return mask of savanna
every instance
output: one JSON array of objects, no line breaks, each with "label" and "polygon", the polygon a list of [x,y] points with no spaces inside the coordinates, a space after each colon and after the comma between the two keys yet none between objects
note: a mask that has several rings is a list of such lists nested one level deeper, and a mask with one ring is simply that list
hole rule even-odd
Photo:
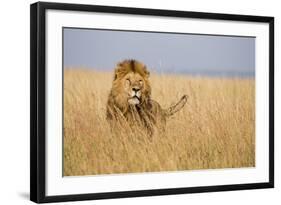
[{"label": "savanna", "polygon": [[255,83],[254,78],[214,77],[205,77],[174,74],[163,74],[151,73],[150,78],[152,98],[158,102],[162,107],[167,108],[177,102],[184,94],[188,94],[188,100],[183,108],[167,120],[165,134],[154,134],[152,139],[140,130],[128,130],[125,122],[121,125],[119,134],[112,133],[106,117],[106,109],[107,99],[112,85],[113,73],[109,71],[102,71],[91,69],[66,67],[64,71],[64,99],[63,108],[64,112],[63,145],[63,176],[129,173],[152,172],[207,169],[255,167]]}]

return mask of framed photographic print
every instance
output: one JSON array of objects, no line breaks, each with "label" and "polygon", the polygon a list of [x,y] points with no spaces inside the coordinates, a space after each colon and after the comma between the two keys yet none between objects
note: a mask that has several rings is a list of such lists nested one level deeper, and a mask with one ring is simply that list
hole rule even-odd
[{"label": "framed photographic print", "polygon": [[37,203],[176,194],[266,188],[274,188],[274,17],[222,14],[165,10],[40,2],[31,5],[31,138],[30,199]]}]

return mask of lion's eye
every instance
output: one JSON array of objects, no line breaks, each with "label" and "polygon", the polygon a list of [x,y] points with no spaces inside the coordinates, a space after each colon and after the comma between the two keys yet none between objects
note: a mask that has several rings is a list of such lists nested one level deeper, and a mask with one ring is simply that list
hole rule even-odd
[{"label": "lion's eye", "polygon": [[142,79],[141,81],[140,79],[139,82],[142,86],[143,82]]},{"label": "lion's eye", "polygon": [[128,85],[132,84],[131,83],[129,79],[126,79],[126,84]]}]

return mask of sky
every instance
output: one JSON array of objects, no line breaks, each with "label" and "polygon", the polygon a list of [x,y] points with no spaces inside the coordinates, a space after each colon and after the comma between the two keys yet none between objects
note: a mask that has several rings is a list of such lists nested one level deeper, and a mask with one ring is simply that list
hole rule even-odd
[{"label": "sky", "polygon": [[148,32],[120,31],[88,29],[64,28],[63,38],[64,48],[64,67],[96,69],[101,70],[113,70],[116,64],[125,59],[136,59],[146,64],[150,71],[160,73],[175,73],[208,76],[240,76],[253,77],[255,74],[255,37],[224,36],[210,35],[186,34],[164,33]]}]

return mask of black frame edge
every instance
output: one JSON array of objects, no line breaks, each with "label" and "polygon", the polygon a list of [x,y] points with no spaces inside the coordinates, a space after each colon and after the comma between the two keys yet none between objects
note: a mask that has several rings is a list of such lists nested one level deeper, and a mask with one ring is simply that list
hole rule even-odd
[{"label": "black frame edge", "polygon": [[121,198],[144,197],[156,196],[171,195],[175,195],[188,194],[197,193],[216,192],[237,191],[246,190],[259,189],[263,189],[272,188],[271,183],[255,183],[251,184],[244,184],[228,185],[208,186],[200,187],[178,188],[165,189],[145,190],[132,191],[116,192],[101,193],[87,194],[63,195],[53,196],[47,196],[44,200],[40,201],[44,203],[63,202],[78,201],[95,200],[112,199]]},{"label": "black frame edge", "polygon": [[184,17],[195,18],[206,19],[229,20],[241,21],[258,22],[268,22],[274,17],[268,16],[257,16],[253,15],[233,14],[218,13],[204,12],[191,11],[177,10],[170,10],[156,9],[136,7],[110,6],[95,5],[71,3],[66,3],[44,2],[37,2],[42,5],[43,5],[49,9],[60,10],[83,11],[90,12],[113,13],[122,13],[129,14],[144,15],[174,17]]},{"label": "black frame edge", "polygon": [[45,198],[45,10],[43,3],[35,3],[30,5],[30,200],[37,203],[43,202]]},{"label": "black frame edge", "polygon": [[274,173],[275,175],[274,166],[274,17],[271,17],[269,21],[269,71],[269,183],[271,186],[271,188],[274,188]]},{"label": "black frame edge", "polygon": [[[162,10],[139,8],[118,7],[76,4],[55,3],[45,2],[38,2],[30,5],[30,200],[37,203],[58,202],[69,201],[106,199],[132,197],[140,197],[162,195],[181,194],[243,190],[269,188],[274,188],[274,17],[262,16],[256,16],[229,14],[208,13],[184,11]],[[53,9],[96,12],[111,13],[118,13],[161,16],[182,17],[206,19],[231,20],[240,21],[261,22],[269,24],[269,116],[269,182],[260,183],[242,184],[197,187],[181,188],[131,191],[101,193],[81,194],[69,195],[47,196],[45,188],[46,183],[45,178],[45,115],[45,62],[45,11],[48,9]]]},{"label": "black frame edge", "polygon": [[37,91],[36,93],[37,85],[36,81],[37,75],[37,19],[37,8],[38,4],[31,4],[30,7],[30,200],[36,202],[38,201],[38,189],[37,178],[38,174],[37,165],[37,128]]}]

